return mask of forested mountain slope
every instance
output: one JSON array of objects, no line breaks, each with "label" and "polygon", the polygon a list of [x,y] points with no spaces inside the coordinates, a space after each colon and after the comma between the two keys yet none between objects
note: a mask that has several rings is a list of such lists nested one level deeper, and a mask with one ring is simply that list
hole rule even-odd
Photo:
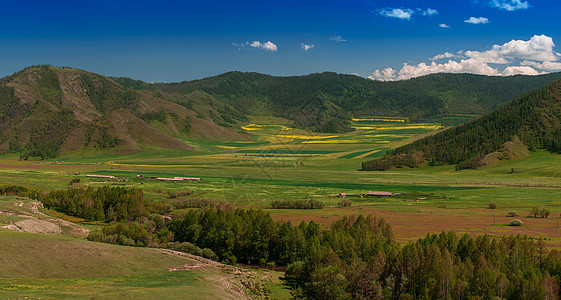
[{"label": "forested mountain slope", "polygon": [[374,81],[357,76],[332,73],[311,74],[306,76],[278,77],[254,73],[231,72],[217,76],[198,80],[167,84],[150,84],[125,78],[114,78],[118,82],[133,89],[149,89],[185,95],[198,90],[203,91],[235,107],[241,112],[248,115],[274,115],[294,120],[297,126],[323,132],[343,132],[348,130],[347,121],[353,116],[393,116],[408,117],[413,120],[423,120],[448,114],[482,114],[535,88],[561,77],[561,73],[533,76],[494,77],[469,74],[435,74],[403,81],[389,82]]},{"label": "forested mountain slope", "polygon": [[531,150],[542,148],[555,153],[561,153],[561,80],[556,80],[532,91],[480,118],[465,124],[422,139],[391,151],[384,157],[371,161],[363,163],[363,170],[382,170],[404,165],[414,167],[428,161],[431,165],[446,164],[458,164],[458,169],[473,168],[480,166],[485,155],[500,150],[506,142],[513,141],[516,137]]}]

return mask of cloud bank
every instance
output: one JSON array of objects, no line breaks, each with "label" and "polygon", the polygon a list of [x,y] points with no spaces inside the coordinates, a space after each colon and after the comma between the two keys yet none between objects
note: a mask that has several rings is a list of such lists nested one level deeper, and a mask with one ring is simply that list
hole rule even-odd
[{"label": "cloud bank", "polygon": [[[529,75],[536,75],[551,71],[561,71],[561,63],[557,61],[561,58],[561,54],[554,51],[555,45],[551,37],[544,35],[535,35],[529,40],[512,40],[501,45],[493,45],[489,51],[459,51],[456,55],[448,52],[434,56],[429,63],[422,62],[416,65],[410,65],[405,62],[399,71],[392,68],[387,68],[380,70],[375,70],[368,78],[375,80],[389,81],[394,80],[403,80],[435,73],[471,73],[484,75],[507,76],[520,74]],[[449,59],[445,62],[438,63],[437,60]]]}]

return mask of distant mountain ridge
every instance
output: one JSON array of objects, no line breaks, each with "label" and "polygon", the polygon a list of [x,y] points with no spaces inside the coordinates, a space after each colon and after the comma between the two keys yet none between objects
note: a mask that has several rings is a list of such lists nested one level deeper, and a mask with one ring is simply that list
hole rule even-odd
[{"label": "distant mountain ridge", "polygon": [[351,117],[370,116],[394,116],[407,117],[413,120],[425,120],[449,114],[464,113],[481,114],[534,88],[561,77],[561,73],[533,76],[491,77],[466,74],[436,74],[400,82],[378,82],[356,76],[331,73],[312,74],[305,76],[278,77],[254,73],[232,72],[199,80],[165,84],[152,84],[128,78],[107,77],[77,69],[42,66],[29,67],[0,80],[0,153],[19,153],[22,158],[37,157],[44,159],[55,157],[60,153],[84,150],[99,150],[121,153],[144,151],[152,148],[182,150],[195,150],[187,143],[194,140],[248,140],[253,138],[240,128],[242,124],[247,124],[252,116],[278,116],[293,120],[296,127],[322,132],[346,132],[351,130],[349,125]]},{"label": "distant mountain ridge", "polygon": [[296,126],[322,132],[344,132],[349,130],[348,121],[351,117],[370,116],[391,116],[408,117],[412,120],[425,120],[448,114],[472,114],[481,115],[531,90],[561,77],[561,72],[537,76],[524,76],[496,77],[468,74],[434,74],[403,81],[387,82],[375,81],[352,75],[329,73],[313,74],[302,76],[278,77],[255,73],[230,72],[224,74],[199,80],[165,84],[150,84],[125,78],[113,78],[118,82],[127,87],[139,90],[158,90],[170,93],[188,94],[194,91],[203,91],[235,107],[243,114],[270,114],[283,117],[294,121]]},{"label": "distant mountain ridge", "polygon": [[384,157],[363,163],[362,168],[366,170],[385,170],[395,166],[399,167],[403,166],[416,167],[428,161],[430,165],[451,164],[457,164],[458,169],[476,168],[484,164],[487,156],[495,152],[508,152],[507,143],[521,143],[531,151],[542,148],[554,153],[561,153],[561,79],[557,79],[518,98],[479,118],[468,123],[419,140],[391,151]]}]

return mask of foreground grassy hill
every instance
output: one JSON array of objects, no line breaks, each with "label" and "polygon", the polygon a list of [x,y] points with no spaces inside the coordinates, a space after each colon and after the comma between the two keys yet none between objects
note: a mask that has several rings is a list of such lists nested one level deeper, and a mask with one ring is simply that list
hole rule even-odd
[{"label": "foreground grassy hill", "polygon": [[432,165],[445,164],[458,164],[458,169],[475,168],[484,164],[489,155],[497,151],[502,152],[493,156],[508,158],[509,149],[515,144],[525,146],[532,151],[539,149],[545,149],[556,154],[561,152],[561,80],[556,80],[542,87],[538,88],[478,119],[464,125],[459,126],[390,151],[386,157],[363,163],[363,170],[381,170],[404,165],[415,167],[427,161]]},{"label": "foreground grassy hill", "polygon": [[275,297],[288,298],[287,291],[283,289],[279,277],[280,273],[264,271],[254,271],[225,265],[199,257],[170,250],[120,246],[87,241],[82,238],[88,234],[90,226],[72,223],[58,218],[42,208],[40,203],[25,198],[0,196],[0,287],[0,298],[19,299],[26,298],[114,298],[131,297],[144,299],[164,296],[173,299],[183,299],[188,296],[194,299],[235,299],[260,298],[265,287]]},{"label": "foreground grassy hill", "polygon": [[187,95],[195,91],[203,91],[235,107],[241,112],[251,115],[269,115],[280,116],[294,121],[296,126],[324,132],[344,132],[349,130],[348,121],[351,116],[392,116],[407,117],[413,120],[423,120],[453,114],[472,114],[479,115],[492,110],[504,103],[512,100],[526,92],[543,85],[561,76],[561,73],[533,76],[494,77],[468,74],[435,74],[404,81],[390,82],[379,82],[352,75],[330,73],[312,74],[305,76],[277,77],[254,73],[232,72],[199,80],[167,84],[149,84],[125,78],[114,78],[125,86],[139,90],[147,89]]}]

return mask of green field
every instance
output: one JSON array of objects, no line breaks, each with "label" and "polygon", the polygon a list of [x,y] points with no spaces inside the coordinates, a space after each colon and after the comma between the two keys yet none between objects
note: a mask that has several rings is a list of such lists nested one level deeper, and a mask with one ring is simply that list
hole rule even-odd
[{"label": "green field", "polygon": [[[318,134],[293,128],[288,121],[278,118],[257,118],[245,127],[255,139],[247,142],[223,142],[189,141],[201,151],[165,151],[154,149],[126,155],[107,155],[102,152],[72,153],[50,161],[20,161],[16,156],[4,155],[0,161],[0,184],[22,185],[41,190],[66,189],[73,178],[81,178],[80,186],[94,186],[113,185],[142,188],[148,198],[158,201],[166,199],[169,192],[190,190],[194,193],[187,197],[230,203],[237,207],[267,209],[275,219],[295,222],[314,220],[326,226],[342,216],[356,214],[371,214],[384,217],[394,228],[397,240],[405,243],[423,236],[427,233],[448,230],[478,234],[504,235],[521,234],[547,238],[548,247],[561,247],[561,233],[558,222],[561,211],[561,156],[540,151],[511,160],[495,162],[476,170],[456,171],[453,165],[412,169],[407,168],[378,172],[359,171],[361,162],[383,154],[388,150],[443,128],[439,123],[412,123],[395,120],[355,120],[353,126],[358,130],[345,134]],[[165,272],[169,266],[181,265],[180,258],[159,254],[151,257],[155,250],[96,244],[75,237],[36,235],[0,229],[1,253],[12,253],[12,258],[1,257],[3,267],[0,276],[0,297],[16,298],[26,296],[45,298],[56,297],[115,297],[130,296],[144,298],[163,293],[172,297],[199,291],[200,298],[225,297],[212,292],[217,288],[205,279],[217,275],[203,269],[186,272]],[[84,267],[63,270],[56,277],[48,270],[38,271],[31,268],[34,262],[59,270],[63,262],[37,256],[42,243],[73,245],[84,254],[101,252],[97,249],[116,249],[113,259],[118,259],[118,253],[135,253],[130,264],[112,262],[104,263],[105,270],[90,262],[78,260],[67,265]],[[314,199],[324,201],[327,207],[317,210],[269,209],[269,203],[279,199]],[[203,178],[202,182],[162,182],[136,176],[150,177],[190,176]],[[546,219],[527,218],[528,212],[534,207],[550,209],[552,215]],[[359,197],[369,191],[385,191],[402,194],[391,198]],[[515,211],[526,224],[518,228],[506,226],[510,219],[505,215]],[[353,203],[352,207],[338,208],[338,193],[346,193]],[[118,182],[87,178],[86,174],[114,175],[123,180]],[[14,198],[0,203],[0,210],[18,213],[18,207],[13,205]],[[0,214],[0,226],[21,221],[21,217]],[[280,291],[279,297],[287,297],[287,291],[277,284],[271,289]],[[497,209],[487,209],[489,201],[496,203]],[[32,257],[30,261],[17,261],[17,257]],[[97,270],[100,274],[90,274],[91,270]],[[25,252],[15,253],[21,247]]]}]

